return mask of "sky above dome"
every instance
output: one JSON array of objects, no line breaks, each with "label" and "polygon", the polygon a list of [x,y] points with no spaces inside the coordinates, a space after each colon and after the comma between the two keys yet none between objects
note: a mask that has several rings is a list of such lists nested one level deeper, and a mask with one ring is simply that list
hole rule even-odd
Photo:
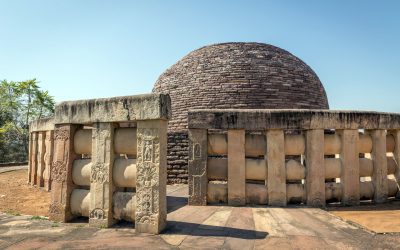
[{"label": "sky above dome", "polygon": [[18,81],[34,78],[38,79],[42,88],[48,90],[58,101],[139,94],[150,92],[159,75],[189,52],[205,45],[223,42],[258,42],[271,44],[289,51],[304,61],[317,73],[326,90],[331,109],[355,109],[400,112],[400,1],[395,0],[379,1],[281,1],[148,1],[94,1],[14,0],[0,2],[0,79]]}]

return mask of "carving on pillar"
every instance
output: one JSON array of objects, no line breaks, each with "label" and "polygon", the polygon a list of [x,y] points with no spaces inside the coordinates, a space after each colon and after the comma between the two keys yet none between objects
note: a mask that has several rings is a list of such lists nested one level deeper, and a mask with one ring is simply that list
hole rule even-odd
[{"label": "carving on pillar", "polygon": [[56,140],[65,141],[69,139],[69,130],[61,129],[56,129],[54,133],[54,140]]},{"label": "carving on pillar", "polygon": [[101,184],[105,183],[109,181],[109,170],[108,172],[109,167],[108,164],[102,163],[103,162],[98,162],[93,165],[92,164],[91,176],[91,180],[90,178],[91,183],[101,183]]},{"label": "carving on pillar", "polygon": [[156,225],[159,212],[158,204],[159,202],[158,188],[159,184],[159,174],[158,170],[159,164],[159,153],[160,148],[159,139],[156,135],[159,130],[153,129],[142,129],[142,133],[138,133],[138,151],[142,154],[138,154],[137,163],[138,164],[137,171],[137,181],[136,183],[138,192],[137,193],[137,199],[136,218],[140,224],[145,224]]},{"label": "carving on pillar", "polygon": [[52,165],[51,176],[52,180],[56,182],[64,182],[66,179],[67,170],[66,169],[66,163],[62,161],[54,161]]},{"label": "carving on pillar", "polygon": [[201,157],[201,147],[200,143],[194,143],[193,150],[193,159],[200,159]]},{"label": "carving on pillar", "polygon": [[91,219],[104,219],[106,218],[106,214],[104,210],[100,208],[96,208],[94,209],[90,212],[89,217]]},{"label": "carving on pillar", "polygon": [[51,204],[50,203],[49,212],[51,214],[62,214],[62,205],[60,203],[56,202],[55,202]]}]

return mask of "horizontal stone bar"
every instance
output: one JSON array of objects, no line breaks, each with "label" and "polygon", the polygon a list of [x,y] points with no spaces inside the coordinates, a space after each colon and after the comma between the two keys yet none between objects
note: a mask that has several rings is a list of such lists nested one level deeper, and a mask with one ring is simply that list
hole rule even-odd
[{"label": "horizontal stone bar", "polygon": [[171,116],[170,103],[171,103],[169,95],[161,94],[144,94],[146,95],[125,96],[108,98],[71,101],[62,102],[56,105],[54,121],[55,124],[65,124],[69,123],[76,124],[88,124],[96,122],[120,122],[140,120],[169,119]]},{"label": "horizontal stone bar", "polygon": [[[369,200],[374,198],[374,185],[372,181],[366,181],[364,182],[360,182],[360,199]],[[396,181],[392,179],[388,179],[388,197],[395,197],[398,191],[398,186]]]},{"label": "horizontal stone bar", "polygon": [[[371,159],[365,158],[361,158],[359,159],[360,173],[360,177],[368,177],[373,175],[373,163]],[[397,166],[397,164],[393,157],[387,157],[387,173],[388,175],[395,174]]]},{"label": "horizontal stone bar", "polygon": [[342,166],[341,159],[337,158],[326,158],[324,159],[325,171],[325,179],[329,179],[340,178],[341,176],[341,170]]},{"label": "horizontal stone bar", "polygon": [[305,140],[304,135],[300,134],[301,135],[294,135],[286,134],[285,137],[284,141],[285,149],[285,155],[304,155],[305,151]]},{"label": "horizontal stone bar", "polygon": [[341,139],[339,135],[337,134],[325,134],[324,137],[324,154],[327,155],[331,155],[340,154],[341,150]]},{"label": "horizontal stone bar", "polygon": [[[248,156],[256,157],[260,156],[264,156],[266,149],[265,135],[251,134],[245,134],[245,155]],[[208,134],[208,155],[227,155],[228,147],[228,142],[226,134]]]},{"label": "horizontal stone bar", "polygon": [[90,186],[90,180],[91,170],[92,164],[91,159],[76,159],[78,160],[74,160],[72,168],[72,179],[74,184],[80,186]]},{"label": "horizontal stone bar", "polygon": [[368,134],[361,134],[360,132],[359,136],[359,140],[358,149],[359,153],[371,153],[372,149],[372,139],[370,135]]},{"label": "horizontal stone bar", "polygon": [[228,187],[227,183],[219,183],[209,182],[207,186],[207,202],[210,203],[227,203],[228,201]]},{"label": "horizontal stone bar", "polygon": [[283,109],[210,109],[208,110],[190,110],[188,114],[188,124],[189,128],[215,129],[238,129],[255,130],[278,129],[376,129],[400,129],[400,114],[362,111],[317,110],[307,109],[302,110],[296,109],[287,110]]},{"label": "horizontal stone bar", "polygon": [[81,189],[74,189],[71,194],[70,200],[71,208],[71,214],[78,216],[80,216],[89,217],[90,203],[90,192],[89,190]]},{"label": "horizontal stone bar", "polygon": [[296,181],[300,180],[305,179],[306,174],[306,170],[305,166],[300,163],[299,161],[294,160],[290,160],[286,162],[286,179],[290,181]]},{"label": "horizontal stone bar", "polygon": [[135,221],[136,201],[136,194],[132,192],[115,192],[113,195],[113,218],[117,220],[123,220],[133,222]]},{"label": "horizontal stone bar", "polygon": [[325,196],[326,200],[333,200],[331,199],[339,200],[340,202],[342,195],[342,188],[341,183],[329,182],[327,183],[325,183]]},{"label": "horizontal stone bar", "polygon": [[246,183],[246,204],[266,205],[268,204],[268,191],[266,186],[261,184],[254,184]]},{"label": "horizontal stone bar", "polygon": [[38,132],[54,130],[54,118],[52,117],[48,118],[44,118],[35,120],[29,123],[29,131],[32,132]]},{"label": "horizontal stone bar", "polygon": [[76,154],[86,154],[90,155],[92,152],[92,130],[90,129],[80,129],[76,131],[74,137],[74,150]]},{"label": "horizontal stone bar", "polygon": [[114,137],[114,150],[116,154],[127,154],[136,156],[137,154],[137,141],[136,128],[118,128],[115,130]]},{"label": "horizontal stone bar", "polygon": [[114,185],[117,187],[136,187],[136,159],[129,159],[117,158],[119,159],[115,159],[113,167],[113,177]]},{"label": "horizontal stone bar", "polygon": [[287,184],[286,187],[287,203],[298,204],[307,202],[306,201],[306,195],[304,187],[304,184]]}]

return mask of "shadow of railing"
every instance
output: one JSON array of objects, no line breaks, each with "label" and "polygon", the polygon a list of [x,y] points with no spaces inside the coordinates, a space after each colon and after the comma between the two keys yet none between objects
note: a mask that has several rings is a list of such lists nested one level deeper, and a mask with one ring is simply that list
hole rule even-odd
[{"label": "shadow of railing", "polygon": [[170,213],[178,209],[187,205],[188,203],[188,199],[185,197],[171,196],[167,196],[167,213]]},{"label": "shadow of railing", "polygon": [[243,239],[263,239],[267,237],[269,233],[260,231],[246,229],[242,229],[229,227],[218,226],[206,225],[194,223],[175,221],[168,221],[167,227],[161,234],[168,235],[181,235],[200,236],[229,237]]}]

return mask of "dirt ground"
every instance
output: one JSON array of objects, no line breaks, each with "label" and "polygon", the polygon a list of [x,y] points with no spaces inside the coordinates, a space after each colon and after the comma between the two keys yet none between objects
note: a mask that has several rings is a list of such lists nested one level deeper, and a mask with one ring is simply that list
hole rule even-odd
[{"label": "dirt ground", "polygon": [[50,193],[27,184],[27,171],[26,169],[20,170],[3,173],[0,173],[0,211],[7,213],[16,215],[19,214],[35,215],[40,216],[48,216],[48,209],[50,202]]},{"label": "dirt ground", "polygon": [[[50,202],[50,193],[27,184],[27,169],[0,173],[0,211],[10,214],[16,215],[20,214],[44,216],[48,216],[48,209]],[[345,221],[357,224],[371,231],[378,233],[389,233],[400,232],[400,201],[393,201],[389,203],[377,205],[363,205],[356,207],[327,207],[329,212]]]},{"label": "dirt ground", "polygon": [[392,201],[386,204],[372,205],[363,205],[356,207],[347,207],[329,208],[328,211],[344,220],[360,225],[365,228],[371,231],[378,233],[400,233],[400,201]]}]

